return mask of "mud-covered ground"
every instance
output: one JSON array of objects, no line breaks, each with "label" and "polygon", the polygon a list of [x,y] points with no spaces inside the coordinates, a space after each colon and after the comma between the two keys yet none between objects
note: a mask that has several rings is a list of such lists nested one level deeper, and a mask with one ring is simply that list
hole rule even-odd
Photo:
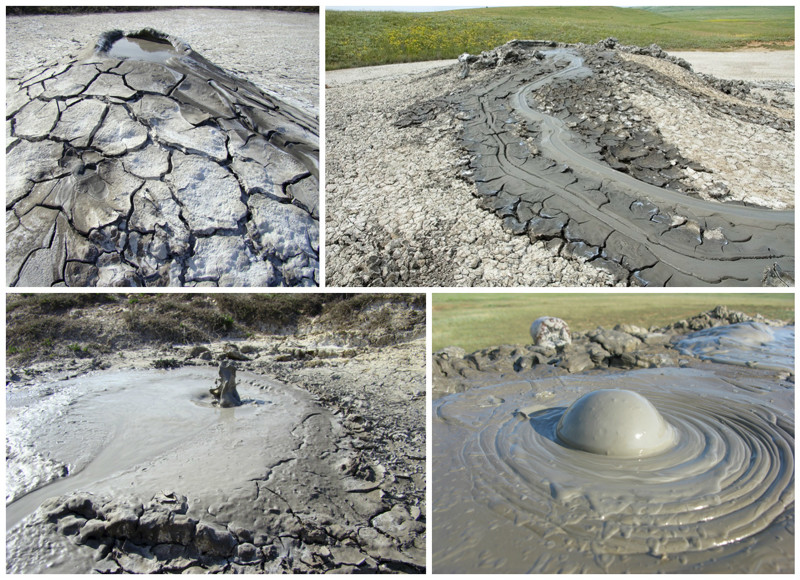
[{"label": "mud-covered ground", "polygon": [[[477,198],[471,172],[476,156],[465,150],[461,133],[471,114],[452,106],[464,93],[503,77],[520,64],[508,61],[488,70],[472,70],[466,79],[459,79],[460,66],[446,63],[377,67],[360,71],[335,71],[327,75],[327,275],[329,284],[376,286],[545,286],[554,285],[597,286],[633,283],[627,274],[599,266],[597,259],[571,255],[572,235],[553,237],[546,228],[535,235],[521,235],[525,228],[509,227],[487,213],[486,201]],[[793,133],[718,113],[730,104],[763,107],[782,118],[792,117],[794,83],[761,79],[753,85],[737,81],[721,83],[698,76],[687,82],[687,71],[673,63],[645,55],[620,55],[642,68],[629,78],[622,68],[602,71],[613,80],[610,110],[590,95],[588,110],[557,111],[569,124],[588,117],[606,123],[621,102],[627,111],[622,122],[660,133],[664,152],[674,147],[692,164],[681,177],[699,198],[750,203],[779,209],[793,207]],[[553,86],[556,94],[563,98],[563,87]],[[668,276],[647,283],[670,282]],[[775,59],[789,67],[782,54]],[[407,118],[410,108],[416,117]]]},{"label": "mud-covered ground", "polygon": [[[581,373],[600,373],[612,370],[671,367],[702,366],[707,364],[701,356],[677,349],[676,344],[688,333],[745,322],[759,322],[776,328],[794,322],[771,320],[730,310],[722,305],[713,310],[699,314],[694,317],[677,321],[664,327],[643,328],[631,325],[618,325],[613,328],[599,328],[583,333],[573,333],[569,344],[559,348],[549,345],[500,345],[469,353],[458,347],[449,347],[433,353],[433,398],[437,399],[447,395],[495,383],[501,380],[532,379]],[[794,381],[794,373],[787,370],[779,370],[783,380]]]},{"label": "mud-covered ground", "polygon": [[787,573],[794,569],[794,325],[790,322],[769,320],[719,308],[657,329],[622,325],[574,334],[568,343],[558,318],[540,323],[533,344],[497,346],[469,353],[450,347],[433,354],[432,466],[432,565],[434,573]]},{"label": "mud-covered ground", "polygon": [[[302,309],[300,296],[266,314],[264,301],[257,314],[242,297],[223,303],[213,296],[179,297],[114,297],[103,300],[40,297],[9,307],[7,486],[9,496],[7,541],[8,571],[250,572],[419,572],[425,570],[425,363],[424,300],[383,297],[323,300]],[[244,406],[233,409],[211,409],[205,402],[221,359],[235,362]],[[176,442],[146,458],[137,457],[125,435],[143,445],[161,446],[169,429]],[[152,406],[174,409],[174,418],[159,419],[144,433]],[[36,311],[50,328],[62,320],[61,333],[26,324]],[[172,391],[162,405],[148,399],[159,383]],[[25,502],[32,497],[44,507],[27,517]],[[191,338],[173,341],[169,325]],[[38,426],[38,434],[26,432],[23,422]],[[114,401],[125,406],[121,409],[104,406]],[[51,424],[62,434],[50,438]],[[147,322],[164,318],[164,327]]]}]

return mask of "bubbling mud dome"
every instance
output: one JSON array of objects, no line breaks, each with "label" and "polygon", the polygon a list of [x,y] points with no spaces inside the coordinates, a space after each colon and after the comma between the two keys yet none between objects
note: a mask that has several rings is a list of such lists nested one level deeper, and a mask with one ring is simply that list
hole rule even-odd
[{"label": "bubbling mud dome", "polygon": [[617,457],[643,457],[660,453],[672,446],[676,439],[675,431],[647,399],[635,392],[617,389],[608,389],[585,394],[571,405],[560,419],[557,430],[558,439],[570,446],[584,451]]},{"label": "bubbling mud dome", "polygon": [[[792,375],[713,364],[706,368],[666,368],[570,376],[532,381],[509,381],[444,397],[434,403],[434,508],[433,565],[436,573],[705,572],[788,572],[794,568],[794,392]],[[704,336],[742,335],[741,324],[688,335],[687,340],[701,340]],[[746,355],[754,363],[776,343],[763,334]],[[793,326],[777,331],[788,341],[794,342]]]},{"label": "bubbling mud dome", "polygon": [[317,114],[279,95],[266,92],[208,61],[180,39],[151,29],[134,32],[108,31],[78,58],[37,69],[7,88],[7,279],[10,286],[318,286],[319,246],[318,236],[319,143]]}]

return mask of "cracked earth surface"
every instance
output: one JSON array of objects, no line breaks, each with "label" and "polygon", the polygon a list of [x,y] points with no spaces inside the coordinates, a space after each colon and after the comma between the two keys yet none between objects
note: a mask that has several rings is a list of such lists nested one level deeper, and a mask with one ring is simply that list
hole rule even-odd
[{"label": "cracked earth surface", "polygon": [[[179,39],[146,29],[131,41],[114,32],[102,36],[96,50],[30,72],[17,83],[7,84],[7,281],[16,286],[279,286],[318,285],[318,122],[315,114],[278,98],[212,64]],[[122,41],[133,45],[135,57],[119,51]]]},{"label": "cracked earth surface", "polygon": [[[610,282],[627,285],[748,285],[793,283],[793,114],[780,90],[770,104],[748,97],[748,88],[737,92],[723,84],[717,88],[669,61],[658,51],[638,55],[611,49],[615,46],[580,47],[519,41],[470,59],[484,68],[460,83],[440,79],[454,70],[442,69],[418,79],[432,90],[405,96],[417,104],[397,110],[393,123],[409,133],[401,140],[419,145],[451,139],[456,127],[466,155],[456,159],[452,149],[420,162],[433,186],[440,187],[428,168],[449,166],[452,191],[462,187],[453,178],[452,166],[464,168],[457,176],[473,181],[479,207],[497,214],[506,233],[544,251],[551,261],[562,259],[583,273],[575,276],[566,267],[562,276],[527,268],[516,255],[505,255],[504,284],[596,285]],[[404,244],[412,248],[427,236],[439,240],[446,256],[434,278],[418,267],[397,263],[393,246],[403,246],[402,233],[394,233],[395,242],[371,242],[378,248],[369,248],[372,225],[348,216],[350,223],[335,222],[339,208],[352,207],[348,193],[363,191],[371,177],[340,172],[336,140],[353,130],[358,114],[350,111],[347,126],[328,125],[329,283],[372,284],[398,280],[411,284],[470,285],[491,283],[486,256],[499,253],[476,240],[454,240],[443,227],[434,232],[419,231]],[[412,197],[409,178],[397,188]],[[426,216],[436,226],[446,212]],[[464,123],[448,125],[441,119],[454,116]],[[416,168],[407,166],[404,178],[413,176]],[[672,122],[679,111],[684,123]],[[372,83],[371,93],[382,90]],[[716,146],[707,147],[711,135]],[[337,262],[347,255],[347,265]]]},{"label": "cracked earth surface", "polygon": [[[91,362],[50,361],[34,367],[13,388],[15,400],[28,412],[41,389],[57,380],[56,395],[68,417],[41,428],[34,447],[41,451],[70,431],[78,448],[46,451],[69,465],[69,477],[59,478],[8,506],[7,525],[8,570],[16,572],[213,572],[246,573],[328,572],[425,572],[425,340],[417,338],[375,348],[355,341],[349,346],[321,332],[306,335],[253,337],[244,343],[211,343],[206,346],[177,346],[120,351]],[[213,384],[219,359],[236,360],[239,391],[245,405],[232,409],[213,409],[193,395]],[[181,369],[166,371],[145,370],[161,357],[174,357]],[[163,426],[176,431],[189,418],[190,430],[164,438]],[[39,501],[51,496],[33,515],[27,497]],[[110,460],[116,470],[97,480],[98,469],[108,470]],[[159,421],[158,413],[170,413],[170,421]],[[164,402],[153,410],[153,394]],[[106,378],[116,377],[112,388]]]}]

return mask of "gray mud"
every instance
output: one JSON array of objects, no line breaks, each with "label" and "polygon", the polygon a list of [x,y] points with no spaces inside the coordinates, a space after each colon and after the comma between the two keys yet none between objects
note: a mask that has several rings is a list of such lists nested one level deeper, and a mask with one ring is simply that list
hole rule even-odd
[{"label": "gray mud", "polygon": [[23,78],[31,70],[68,55],[76,55],[85,46],[94,44],[100,34],[118,28],[133,30],[148,27],[170,32],[188,43],[197,51],[216,64],[254,82],[261,90],[285,96],[307,108],[317,110],[319,106],[319,18],[317,14],[267,10],[233,10],[214,8],[179,8],[169,10],[84,14],[8,16],[6,20],[6,76],[11,79]]},{"label": "gray mud", "polygon": [[701,359],[726,364],[731,364],[793,373],[794,369],[794,327],[772,328],[756,322],[749,322],[718,328],[711,328],[697,332],[675,343],[675,347],[684,354],[690,354]]},{"label": "gray mud", "polygon": [[[793,501],[794,437],[793,384],[741,370],[731,377],[706,370],[665,368],[527,381],[504,382],[441,399],[434,404],[432,481],[434,488],[433,566],[436,573],[790,572],[794,566]],[[556,435],[556,426],[567,406],[585,392],[621,387],[646,396],[678,433],[677,443],[665,452],[650,457],[629,459],[593,454],[563,446]]]},{"label": "gray mud", "polygon": [[[45,379],[63,374],[50,372],[29,384],[17,378],[7,389],[7,493],[7,571],[12,572],[210,572],[269,573],[304,572],[421,572],[425,565],[424,485],[424,460],[424,433],[413,426],[423,419],[408,420],[422,404],[410,403],[404,392],[414,386],[421,344],[386,348],[365,360],[350,349],[346,359],[337,360],[338,350],[331,346],[326,363],[304,365],[299,359],[313,360],[315,350],[302,350],[296,341],[285,356],[272,340],[267,348],[250,345],[246,355],[230,344],[185,349],[183,369],[164,371],[119,368],[59,381]],[[217,364],[210,361],[212,351],[219,360],[236,360],[241,407],[223,408],[214,405],[209,390],[218,375]],[[155,353],[126,352],[118,361],[128,367],[151,362]],[[377,388],[370,408],[359,409],[360,395]],[[391,411],[398,402],[386,403],[396,397],[404,410]],[[392,370],[376,374],[389,360]]]},{"label": "gray mud", "polygon": [[[671,58],[658,48],[617,47],[613,42],[581,47],[522,41],[469,57],[469,75],[462,79],[463,63],[430,63],[329,72],[326,173],[328,285],[352,286],[527,286],[687,285],[793,285],[794,130],[793,83],[726,81],[692,73],[682,60]],[[569,62],[544,53],[552,49],[568,50],[584,59],[579,71],[561,71]],[[520,98],[524,88],[539,81],[538,88]],[[748,53],[737,53],[737,58],[746,62]]]},{"label": "gray mud", "polygon": [[[209,497],[209,490],[226,488],[220,484],[234,472],[245,481],[296,448],[290,434],[295,423],[311,411],[310,402],[302,391],[251,374],[239,377],[248,383],[242,408],[224,409],[211,407],[208,387],[213,386],[216,373],[211,369],[200,368],[180,371],[136,371],[99,373],[59,385],[72,394],[67,407],[57,404],[47,413],[35,412],[44,421],[38,422],[24,406],[17,406],[13,396],[8,399],[8,414],[15,419],[11,437],[21,444],[44,450],[50,459],[68,467],[69,476],[39,488],[11,503],[6,509],[6,528],[10,529],[35,510],[45,499],[76,491],[92,491],[113,496],[127,495],[129,489],[135,488],[140,497],[149,497],[183,479],[187,482],[183,493],[198,497]],[[257,425],[270,424],[269,445],[256,445],[258,438],[264,437]],[[158,468],[142,469],[142,465],[155,460]],[[196,505],[191,510],[201,512],[207,510],[208,505]],[[263,458],[253,454],[253,447],[264,450]],[[239,445],[230,446],[238,437]],[[26,435],[31,439],[20,441]]]},{"label": "gray mud", "polygon": [[266,91],[207,60],[182,40],[148,28],[122,36],[121,31],[108,31],[78,53],[29,71],[7,87],[7,279],[10,286],[313,286],[319,283],[319,220],[318,121],[316,111]]},{"label": "gray mud", "polygon": [[[506,346],[465,354],[452,347],[434,355],[433,453],[433,567],[435,573],[722,573],[789,572],[794,568],[794,327],[720,308],[663,328],[616,327],[573,336],[573,343],[555,350],[531,345]],[[586,394],[606,391],[599,404],[569,407]],[[634,394],[613,396],[620,389]]]},{"label": "gray mud", "polygon": [[[470,158],[470,175],[484,206],[495,213],[513,233],[558,244],[561,252],[608,270],[619,282],[645,286],[758,285],[782,273],[794,276],[794,213],[736,203],[725,203],[701,198],[688,177],[705,168],[683,157],[678,148],[666,143],[656,129],[649,129],[631,101],[618,97],[604,74],[608,70],[640,72],[644,69],[621,59],[617,52],[600,47],[549,47],[544,43],[518,43],[499,51],[505,62],[523,62],[485,84],[476,85],[454,98],[465,121],[462,139]],[[765,125],[776,131],[793,131],[793,123],[776,113],[743,105],[726,106],[720,100],[716,108],[744,122]],[[605,115],[598,115],[603,99],[613,99]]]},{"label": "gray mud", "polygon": [[521,378],[528,380],[585,372],[592,373],[633,369],[681,366],[699,366],[712,355],[717,361],[781,372],[783,376],[793,376],[793,344],[794,328],[783,321],[748,315],[720,305],[714,309],[664,327],[643,328],[632,325],[618,325],[611,329],[599,327],[592,331],[571,334],[571,344],[550,344],[502,345],[469,353],[455,346],[433,353],[433,398],[493,384],[498,376],[511,381]]}]

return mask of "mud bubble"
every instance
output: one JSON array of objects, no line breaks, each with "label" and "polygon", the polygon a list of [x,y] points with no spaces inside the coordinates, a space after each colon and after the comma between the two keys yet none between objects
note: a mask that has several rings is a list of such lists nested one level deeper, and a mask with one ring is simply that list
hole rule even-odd
[{"label": "mud bubble", "polygon": [[635,392],[619,389],[610,389],[591,392],[582,396],[569,407],[559,421],[557,435],[559,440],[574,448],[593,453],[618,457],[642,457],[661,453],[673,445],[676,439],[675,431],[652,404],[643,396]]}]

